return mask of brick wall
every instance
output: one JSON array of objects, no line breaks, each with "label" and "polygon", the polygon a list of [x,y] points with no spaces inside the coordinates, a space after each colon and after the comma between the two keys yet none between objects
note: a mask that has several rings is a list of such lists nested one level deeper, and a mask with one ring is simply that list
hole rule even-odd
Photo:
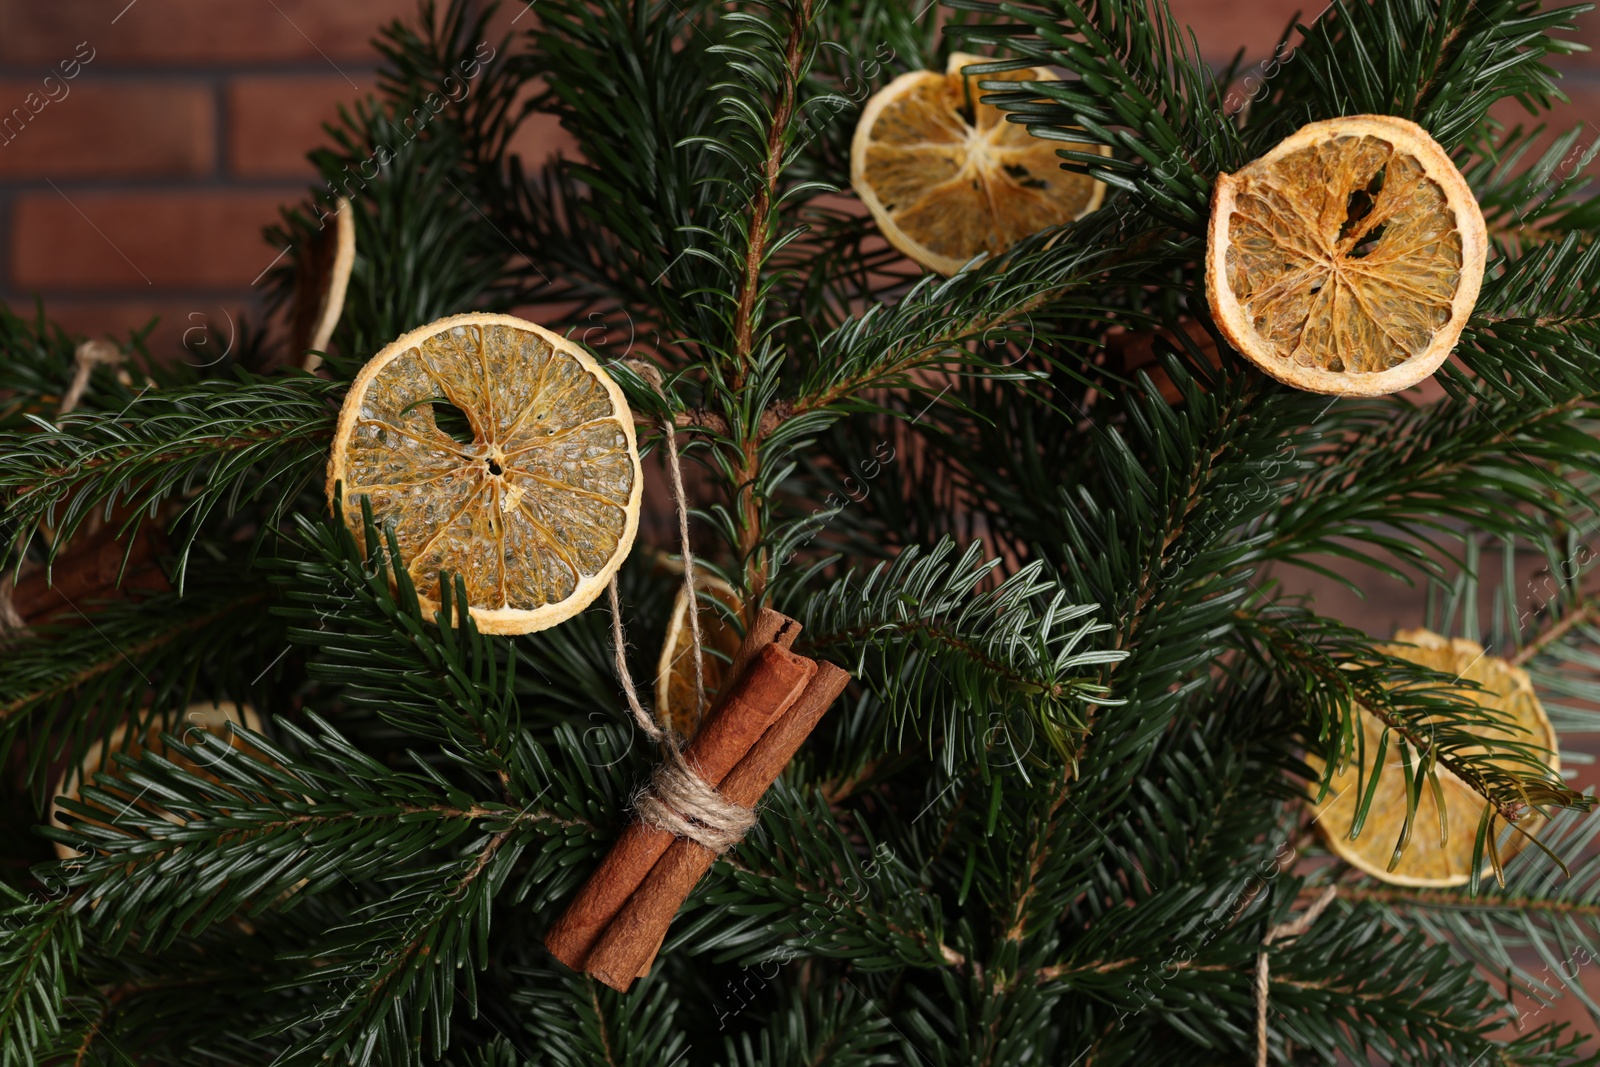
[{"label": "brick wall", "polygon": [[414,11],[414,0],[237,0],[229,4],[182,0],[0,0],[0,117],[37,110],[25,125],[0,125],[0,296],[15,307],[42,295],[48,312],[78,332],[120,331],[161,316],[156,344],[170,352],[183,330],[207,317],[220,323],[258,306],[257,279],[275,256],[260,235],[282,204],[301,197],[311,173],[303,152],[321,141],[320,124],[373,85],[374,56],[368,42],[379,23]]},{"label": "brick wall", "polygon": [[[259,278],[278,252],[260,238],[281,204],[300,198],[312,173],[303,153],[322,141],[321,123],[374,86],[374,54],[368,42],[381,23],[415,14],[413,0],[0,0],[0,298],[18,308],[40,294],[49,313],[79,333],[122,331],[161,315],[155,343],[170,353],[184,330],[206,318],[219,322],[259,308]],[[1221,60],[1242,44],[1251,56],[1266,56],[1297,6],[1289,0],[1175,0],[1178,15],[1193,24],[1207,57]],[[1595,58],[1569,64],[1575,102],[1559,116],[1564,123],[1600,116]],[[545,122],[530,128],[520,142],[525,155],[541,155],[558,132]],[[502,26],[527,13],[516,0],[498,18]]]}]

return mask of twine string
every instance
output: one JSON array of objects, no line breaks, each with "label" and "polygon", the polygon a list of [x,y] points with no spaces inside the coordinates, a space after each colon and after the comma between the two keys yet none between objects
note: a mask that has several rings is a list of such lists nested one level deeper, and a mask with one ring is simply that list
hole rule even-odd
[{"label": "twine string", "polygon": [[613,574],[608,585],[608,592],[612,621],[615,667],[631,712],[641,731],[652,741],[669,748],[675,748],[667,734],[660,728],[642,706],[633,683],[626,661],[626,641],[622,624],[616,578]]},{"label": "twine string", "polygon": [[668,472],[679,531],[681,556],[684,564],[683,578],[691,637],[695,686],[695,705],[691,719],[695,728],[706,710],[701,631],[695,573],[695,562],[690,539],[687,501],[675,436],[675,420],[670,411],[671,406],[660,370],[654,364],[638,359],[626,359],[625,364],[643,379],[667,405],[668,413],[658,418],[655,423],[663,437],[668,457]]},{"label": "twine string", "polygon": [[[682,837],[686,837],[719,854],[738,843],[757,820],[754,810],[734,803],[722,796],[689,765],[671,728],[664,728],[643,708],[626,663],[626,643],[615,574],[608,583],[615,665],[631,714],[643,734],[661,747],[663,756],[650,781],[634,796],[633,807],[642,821]],[[696,724],[704,709],[704,685],[693,556],[689,539],[687,507],[672,420],[667,416],[660,424],[667,448],[671,486],[679,527],[695,667]],[[661,394],[660,371],[648,364],[630,359],[629,364]]]},{"label": "twine string", "polygon": [[695,705],[692,720],[697,728],[705,710],[705,688],[698,600],[695,578],[695,565],[689,534],[688,513],[679,457],[676,445],[674,420],[669,416],[661,419],[659,424],[665,440],[672,491],[677,514],[684,571],[684,587],[691,633],[695,694]]},{"label": "twine string", "polygon": [[1295,937],[1305,934],[1338,895],[1338,885],[1329,885],[1304,913],[1292,921],[1276,925],[1269,929],[1261,943],[1262,947],[1257,957],[1255,992],[1257,1055],[1257,1067],[1267,1067],[1269,1054],[1268,1031],[1268,992],[1270,977],[1268,945],[1280,938]]},{"label": "twine string", "polygon": [[104,340],[87,340],[77,346],[74,355],[74,373],[59,405],[58,416],[73,412],[87,389],[93,368],[98,365],[112,366],[121,363],[125,357],[116,345]]}]

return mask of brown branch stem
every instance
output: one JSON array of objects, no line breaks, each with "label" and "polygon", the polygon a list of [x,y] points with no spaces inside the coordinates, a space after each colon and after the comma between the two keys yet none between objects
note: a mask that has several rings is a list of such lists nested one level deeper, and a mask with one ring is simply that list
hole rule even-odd
[{"label": "brown branch stem", "polygon": [[118,650],[96,663],[90,664],[68,677],[42,689],[15,698],[0,707],[0,722],[19,710],[44,699],[70,691],[107,672],[119,663],[132,661],[139,656],[193,631],[204,629],[220,619],[242,608],[266,599],[268,594],[262,593],[246,597],[224,608],[196,618],[162,634],[125,649]]},{"label": "brown branch stem", "polygon": [[1594,620],[1600,609],[1600,598],[1591,598],[1578,605],[1563,618],[1520,650],[1510,659],[1510,663],[1516,666],[1523,666],[1576,627]]}]

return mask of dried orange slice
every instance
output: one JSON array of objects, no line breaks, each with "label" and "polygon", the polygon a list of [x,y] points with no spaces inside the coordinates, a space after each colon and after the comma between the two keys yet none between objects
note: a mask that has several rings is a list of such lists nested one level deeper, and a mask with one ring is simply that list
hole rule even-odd
[{"label": "dried orange slice", "polygon": [[[218,703],[203,702],[189,705],[179,722],[168,727],[158,722],[130,742],[126,725],[119,726],[112,734],[109,747],[97,742],[88,749],[82,762],[66,774],[56,790],[57,798],[51,802],[48,820],[51,826],[66,828],[60,817],[59,798],[79,800],[84,783],[98,777],[116,777],[119,766],[112,761],[113,754],[122,753],[136,759],[142,751],[151,751],[170,759],[186,770],[214,780],[206,771],[204,754],[197,760],[169,748],[161,739],[161,732],[171,733],[187,744],[194,745],[200,740],[197,732],[201,730],[228,741],[230,749],[254,751],[244,740],[228,731],[228,722],[241,724],[253,731],[260,732],[262,727],[259,717],[250,706],[223,701]],[[79,854],[63,843],[55,842],[57,856],[65,861]],[[102,826],[97,820],[82,820]],[[168,815],[170,821],[177,822],[176,817]]]},{"label": "dried orange slice", "polygon": [[323,219],[323,226],[300,258],[290,316],[291,355],[302,357],[301,368],[311,373],[318,369],[342,312],[355,258],[355,235],[354,212],[350,199],[339,197],[333,217],[334,225],[330,230]]},{"label": "dried orange slice", "polygon": [[1453,349],[1479,294],[1488,249],[1485,222],[1469,186],[1443,149],[1417,124],[1389,116],[1362,115],[1308,124],[1235,174],[1219,174],[1214,187],[1206,257],[1207,294],[1216,324],[1232,345],[1266,373],[1301,390],[1340,395],[1380,395],[1408,388],[1434,372]]},{"label": "dried orange slice", "polygon": [[[1444,767],[1438,768],[1448,836],[1440,842],[1438,804],[1431,788],[1424,785],[1414,818],[1411,839],[1393,871],[1387,869],[1404,824],[1407,805],[1404,769],[1392,737],[1369,813],[1357,840],[1348,837],[1357,805],[1357,770],[1353,763],[1332,778],[1327,795],[1321,805],[1313,804],[1316,822],[1332,850],[1355,867],[1384,882],[1400,885],[1438,887],[1469,883],[1477,830],[1485,804],[1483,797]],[[1545,765],[1559,772],[1557,737],[1524,669],[1487,654],[1475,641],[1446,638],[1426,630],[1400,631],[1386,652],[1450,675],[1479,683],[1485,690],[1459,690],[1462,699],[1495,712],[1501,722],[1515,725],[1518,733],[1496,732],[1485,736],[1483,751],[1494,752],[1500,739],[1546,748]],[[1367,760],[1375,757],[1384,725],[1363,709],[1360,713]],[[1504,858],[1516,853],[1527,841],[1521,833],[1511,833],[1499,851]],[[1543,819],[1535,812],[1517,823],[1525,832],[1535,833]],[[1318,772],[1325,764],[1312,754],[1306,760]],[[1416,773],[1417,752],[1407,753]],[[1313,799],[1320,788],[1315,782],[1310,787]]]},{"label": "dried orange slice", "polygon": [[[682,737],[692,737],[705,708],[696,708],[694,660],[687,591],[679,586],[658,663],[655,687],[655,709],[658,720]],[[741,635],[728,619],[712,606],[701,601],[697,604],[702,638],[702,678],[708,704],[724,682],[724,673],[741,643]],[[743,610],[736,592],[726,583],[713,575],[697,572],[695,582],[697,590],[715,597],[737,614]],[[711,654],[713,650],[726,654],[727,661]],[[678,573],[682,574],[682,565],[677,563]]]},{"label": "dried orange slice", "polygon": [[1100,206],[1105,186],[1085,175],[1063,169],[1059,148],[1110,153],[1108,148],[1036,138],[994,106],[980,102],[979,80],[1035,81],[1058,80],[1048,69],[1034,68],[964,77],[962,67],[993,60],[957,53],[950,56],[945,74],[921,70],[901,75],[869,99],[853,136],[850,180],[886,238],[898,250],[929,269],[951,276],[979,253],[999,254],[1023,237],[1082,217]]},{"label": "dried orange slice", "polygon": [[629,552],[637,529],[642,482],[632,417],[621,390],[590,356],[574,344],[531,322],[502,314],[470,313],[441,319],[403,335],[380,351],[357,376],[343,405],[329,463],[328,496],[342,483],[344,515],[359,539],[362,535],[361,499],[370,501],[376,521],[393,524],[404,565],[429,613],[439,605],[441,570],[464,578],[474,620],[484,633],[519,634],[544,629],[579,612],[596,598]]}]

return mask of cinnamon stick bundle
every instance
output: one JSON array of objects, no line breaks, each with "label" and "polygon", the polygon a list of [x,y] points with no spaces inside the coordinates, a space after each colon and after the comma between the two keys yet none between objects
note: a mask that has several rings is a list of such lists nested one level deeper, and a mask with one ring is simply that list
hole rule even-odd
[{"label": "cinnamon stick bundle", "polygon": [[[728,676],[734,680],[717,699],[696,736],[684,751],[685,761],[727,801],[752,809],[786,766],[850,679],[844,670],[797,656],[788,650],[800,630],[797,622],[763,609],[737,653]],[[648,971],[678,910],[719,854],[715,849],[636,820],[629,825],[544,939],[552,954],[575,970],[584,970],[621,992]]]},{"label": "cinnamon stick bundle", "polygon": [[[783,714],[799,697],[817,670],[815,662],[788,651],[800,628],[798,624],[773,611],[763,609],[736,656],[734,666],[745,668],[719,697],[683,753],[686,761],[708,785],[716,787],[749,751],[774,719]],[[591,947],[676,839],[668,831],[634,820],[627,828],[546,936],[545,945],[557,959],[576,970],[583,969]]]},{"label": "cinnamon stick bundle", "polygon": [[[718,853],[689,838],[676,838],[594,945],[584,969],[612,988],[625,992],[633,980],[647,972],[673,918],[696,885],[713,865]],[[824,661],[798,700],[774,723],[721,783],[718,791],[728,800],[745,807],[753,807],[770,788],[851,678],[848,672]]]}]

